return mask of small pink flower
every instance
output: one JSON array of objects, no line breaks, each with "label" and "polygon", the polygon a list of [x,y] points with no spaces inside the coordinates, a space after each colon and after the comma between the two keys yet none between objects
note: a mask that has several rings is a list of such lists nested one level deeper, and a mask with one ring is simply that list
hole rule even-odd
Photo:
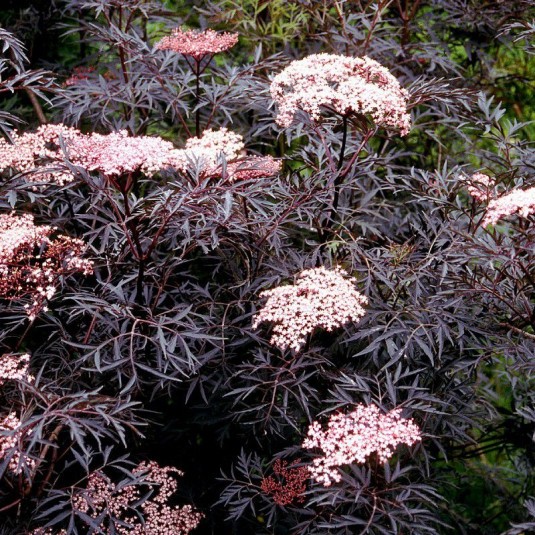
[{"label": "small pink flower", "polygon": [[230,181],[248,180],[274,176],[280,172],[281,162],[270,156],[251,156],[246,153],[242,136],[224,128],[217,130],[207,129],[200,138],[195,137],[188,139],[184,149],[175,149],[170,157],[169,163],[171,167],[185,174],[196,166],[199,171],[201,178],[225,178]]},{"label": "small pink flower", "polygon": [[201,137],[193,137],[187,140],[184,149],[176,149],[171,158],[171,166],[184,173],[188,171],[192,164],[200,166],[203,175],[210,175],[216,172],[220,165],[221,158],[230,161],[237,159],[244,150],[244,144],[242,136],[230,131],[224,127],[218,130],[211,129],[204,131]]},{"label": "small pink flower", "polygon": [[164,37],[161,41],[156,44],[156,48],[162,50],[170,50],[184,55],[193,57],[197,61],[201,60],[204,56],[210,56],[227,50],[233,47],[238,41],[238,33],[222,33],[209,29],[204,31],[188,30],[183,30],[180,28],[175,28],[170,36]]},{"label": "small pink flower", "polygon": [[[261,157],[250,156],[246,154],[242,136],[225,128],[206,130],[201,136],[188,139],[182,149],[175,148],[172,143],[156,136],[129,136],[126,131],[103,134],[95,133],[83,134],[79,130],[61,125],[45,125],[32,133],[14,134],[14,144],[0,139],[0,172],[12,171],[23,175],[26,180],[37,183],[51,183],[62,185],[74,179],[74,175],[67,169],[60,139],[64,145],[67,159],[73,164],[90,172],[97,172],[114,179],[133,173],[141,173],[149,178],[163,170],[173,168],[182,173],[187,173],[193,167],[199,168],[202,178],[220,177],[224,174],[231,181],[273,176],[280,171],[280,162],[269,156]],[[225,160],[225,174],[222,164]]]},{"label": "small pink flower", "polygon": [[89,135],[80,135],[70,140],[67,147],[68,156],[71,162],[89,171],[97,171],[107,176],[118,176],[139,171],[150,177],[165,168],[170,166],[170,161],[175,150],[172,143],[155,136],[129,136],[125,130],[116,133],[104,134],[93,133]]},{"label": "small pink flower", "polygon": [[61,186],[73,180],[74,176],[63,164],[63,159],[60,144],[60,137],[66,143],[82,134],[74,128],[61,125],[48,124],[39,127],[36,131],[20,134],[16,132],[12,135],[13,144],[4,139],[0,139],[0,172],[10,171],[17,173],[22,173],[27,181],[35,182],[52,183]]}]

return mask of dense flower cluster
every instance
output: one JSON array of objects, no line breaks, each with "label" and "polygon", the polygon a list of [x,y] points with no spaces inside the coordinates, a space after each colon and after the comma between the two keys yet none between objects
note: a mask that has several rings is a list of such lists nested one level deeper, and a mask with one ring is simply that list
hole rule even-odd
[{"label": "dense flower cluster", "polygon": [[326,431],[323,431],[321,425],[317,422],[313,422],[303,443],[303,447],[309,449],[320,448],[324,455],[313,460],[313,464],[308,468],[311,476],[314,480],[326,487],[341,480],[341,475],[338,470],[340,466],[353,463],[364,463],[367,457],[373,453],[377,454],[379,461],[385,462],[392,456],[397,445],[402,444],[412,445],[421,440],[421,434],[420,430],[413,420],[401,418],[401,409],[395,409],[385,414],[381,413],[377,406],[359,404],[354,411],[348,414],[339,413],[330,417]]},{"label": "dense flower cluster", "polygon": [[299,466],[300,459],[295,460],[290,464],[286,461],[278,459],[274,462],[273,470],[276,477],[270,476],[263,479],[261,483],[261,490],[267,494],[272,496],[275,503],[279,505],[284,506],[294,503],[302,503],[304,500],[304,494],[306,490],[306,482],[308,478],[308,469],[304,466]]},{"label": "dense flower cluster", "polygon": [[30,360],[30,355],[26,354],[20,355],[7,354],[0,356],[0,386],[9,380],[25,380],[32,383],[35,379],[34,376],[28,373],[29,362]]},{"label": "dense flower cluster", "polygon": [[471,177],[467,182],[466,188],[471,196],[479,202],[486,201],[494,196],[494,190],[495,182],[491,177],[483,173],[477,172],[471,176]]},{"label": "dense flower cluster", "polygon": [[[109,177],[113,177],[139,172],[150,178],[163,169],[173,168],[184,174],[195,165],[202,177],[224,176],[231,180],[239,180],[271,176],[279,172],[281,164],[270,156],[262,157],[245,156],[243,137],[225,128],[217,130],[206,130],[201,137],[188,138],[183,149],[176,149],[172,143],[155,136],[143,136],[131,137],[124,131],[107,134],[90,133],[86,135],[75,129],[61,125],[45,125],[33,133],[14,134],[14,145],[0,139],[0,172],[10,169],[16,172],[26,173],[26,178],[33,182],[53,183],[62,185],[75,178],[64,164],[64,156],[60,146],[60,136],[64,141],[67,157],[71,163],[91,172],[99,172]],[[223,171],[222,159],[227,163]]]},{"label": "dense flower cluster", "polygon": [[482,223],[485,226],[489,224],[496,224],[500,219],[518,213],[521,217],[526,217],[535,211],[535,186],[524,190],[518,189],[513,191],[498,198],[493,199],[489,202],[486,215]]},{"label": "dense flower cluster", "polygon": [[73,180],[74,176],[65,167],[60,165],[62,160],[61,156],[60,137],[66,142],[81,135],[79,131],[73,128],[62,125],[47,124],[39,127],[35,132],[19,134],[15,131],[12,135],[13,144],[4,139],[0,139],[0,173],[8,171],[25,174],[27,181],[52,183],[63,185]]},{"label": "dense flower cluster", "polygon": [[184,149],[177,149],[173,154],[171,160],[172,167],[180,171],[185,172],[190,168],[192,163],[200,167],[203,173],[210,175],[214,173],[219,167],[221,157],[224,157],[226,161],[231,161],[237,159],[244,150],[244,144],[242,136],[232,132],[225,128],[217,130],[206,130],[200,138],[194,137],[190,138],[186,143]]},{"label": "dense flower cluster", "polygon": [[22,473],[25,465],[31,470],[35,465],[35,461],[23,455],[16,449],[21,436],[20,428],[21,422],[14,412],[10,412],[7,416],[0,420],[0,464],[8,453],[12,453],[8,465],[8,470],[16,474]]},{"label": "dense flower cluster", "polygon": [[176,151],[171,143],[158,137],[146,136],[130,137],[126,131],[121,131],[116,133],[104,134],[93,133],[88,135],[80,135],[69,141],[68,148],[68,154],[70,161],[89,171],[98,171],[107,176],[115,176],[139,171],[150,177],[162,169],[170,166]]},{"label": "dense flower cluster", "polygon": [[81,135],[71,140],[68,147],[69,159],[74,163],[90,171],[98,171],[108,176],[115,176],[139,171],[149,177],[166,168],[173,168],[184,173],[194,164],[200,167],[202,174],[210,173],[217,167],[222,156],[229,161],[237,158],[244,149],[243,137],[224,128],[217,130],[206,130],[200,138],[194,137],[187,140],[184,149],[176,149],[171,143],[159,137],[140,136],[131,138],[125,131],[103,135],[99,134]]},{"label": "dense flower cluster", "polygon": [[407,108],[407,92],[384,66],[367,57],[349,57],[323,53],[309,56],[301,60],[294,61],[273,79],[271,86],[271,94],[279,107],[277,122],[280,126],[287,127],[291,124],[297,111],[301,110],[309,114],[314,122],[320,120],[322,106],[342,115],[361,114],[371,117],[378,126],[399,129],[402,136],[410,131],[411,121]]},{"label": "dense flower cluster", "polygon": [[[90,474],[86,491],[74,497],[72,506],[95,520],[105,512],[125,525],[116,525],[114,533],[121,535],[186,535],[196,528],[203,515],[195,510],[190,505],[180,506],[167,504],[178,488],[176,476],[184,475],[179,470],[169,467],[161,467],[154,462],[140,464],[133,472],[134,475],[145,475],[142,484],[116,485],[105,475],[97,472]],[[66,531],[51,531],[38,528],[31,533],[35,535],[45,535],[49,534],[63,535]],[[146,495],[148,489],[153,493],[138,506],[135,505]],[[103,519],[100,527],[103,533],[112,533],[106,527]],[[143,521],[134,511],[142,512]]]},{"label": "dense flower cluster", "polygon": [[367,304],[367,298],[355,289],[356,280],[352,278],[346,279],[347,272],[339,268],[328,270],[322,267],[302,271],[298,276],[296,284],[284,286],[262,292],[259,297],[268,297],[267,302],[254,319],[252,328],[257,328],[261,322],[274,322],[273,333],[270,342],[283,350],[290,348],[298,352],[306,341],[306,337],[319,327],[329,332],[350,322],[358,322],[365,313],[363,305]]},{"label": "dense flower cluster", "polygon": [[162,50],[171,50],[186,56],[190,56],[199,61],[205,56],[211,56],[217,53],[225,51],[233,47],[238,41],[238,33],[219,32],[209,29],[204,31],[188,30],[183,30],[180,28],[175,28],[170,36],[166,36],[156,44],[156,48]]},{"label": "dense flower cluster", "polygon": [[92,262],[81,257],[86,245],[83,241],[60,235],[55,238],[50,237],[56,229],[49,226],[36,226],[32,215],[28,214],[18,215],[12,214],[0,214],[0,298],[14,300],[29,298],[32,301],[24,306],[31,320],[42,310],[46,310],[45,302],[55,294],[60,278],[77,271],[87,275],[92,272]]}]

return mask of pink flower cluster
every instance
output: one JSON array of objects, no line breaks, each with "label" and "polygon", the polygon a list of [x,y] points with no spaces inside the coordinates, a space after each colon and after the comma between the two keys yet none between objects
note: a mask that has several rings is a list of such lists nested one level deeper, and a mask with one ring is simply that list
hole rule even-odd
[{"label": "pink flower cluster", "polygon": [[421,433],[419,428],[412,419],[401,418],[401,409],[395,409],[385,414],[381,412],[377,406],[359,404],[353,412],[346,414],[339,413],[330,417],[325,432],[318,422],[313,422],[309,428],[307,436],[302,445],[306,449],[318,448],[323,451],[323,456],[314,459],[312,464],[309,468],[309,473],[314,480],[326,487],[341,480],[341,475],[338,468],[344,465],[354,463],[364,463],[371,454],[376,453],[380,462],[386,462],[394,453],[394,449],[400,444],[412,445],[421,440]]},{"label": "pink flower cluster", "polygon": [[316,122],[320,120],[322,107],[341,115],[358,114],[369,116],[379,126],[398,129],[402,135],[407,135],[411,126],[411,119],[407,109],[407,92],[387,69],[375,61],[367,57],[350,57],[323,53],[309,56],[301,60],[294,61],[273,79],[271,86],[271,95],[280,108],[276,121],[282,127],[290,126],[297,111],[301,110],[309,114],[312,120]]},{"label": "pink flower cluster", "polygon": [[350,322],[358,322],[365,313],[363,306],[368,303],[367,298],[355,289],[356,280],[352,277],[346,280],[347,273],[339,267],[329,271],[323,267],[303,271],[298,275],[296,284],[284,286],[261,292],[260,297],[268,297],[266,304],[254,318],[253,328],[257,328],[262,322],[274,322],[273,333],[270,343],[284,350],[289,348],[298,352],[306,342],[306,337],[319,327],[331,331]]},{"label": "pink flower cluster", "polygon": [[[184,474],[172,467],[161,467],[156,462],[142,463],[133,471],[134,475],[146,474],[141,485],[116,485],[105,475],[93,472],[89,477],[88,485],[85,492],[74,497],[72,506],[96,520],[105,511],[113,517],[129,525],[127,526],[116,525],[115,533],[122,535],[186,535],[196,528],[203,516],[189,505],[181,506],[167,504],[178,488],[176,477]],[[66,534],[66,530],[56,531],[39,529],[32,531],[32,535],[45,535],[50,534],[61,535]],[[135,504],[152,488],[153,494],[137,508]],[[103,520],[100,526],[102,533],[110,533]],[[136,508],[143,514],[143,522],[134,512]]]},{"label": "pink flower cluster", "polygon": [[194,164],[199,168],[202,177],[219,177],[223,175],[222,158],[227,162],[226,177],[231,180],[239,180],[271,176],[280,170],[280,163],[270,157],[241,156],[245,153],[243,137],[224,128],[217,130],[206,130],[200,138],[190,138],[183,149],[176,149],[172,143],[159,137],[142,136],[131,137],[124,131],[107,134],[93,133],[86,135],[75,129],[61,125],[45,125],[33,133],[14,134],[14,145],[0,139],[0,172],[8,170],[27,174],[26,178],[34,182],[43,182],[63,185],[75,178],[65,165],[60,143],[60,136],[65,144],[67,158],[71,163],[91,172],[99,172],[109,177],[114,177],[139,172],[150,178],[163,169],[173,168],[185,174]]},{"label": "pink flower cluster", "polygon": [[494,197],[494,191],[495,181],[489,176],[483,173],[477,172],[472,175],[470,179],[468,179],[466,189],[473,198],[480,202],[486,201],[490,198]]},{"label": "pink flower cluster", "polygon": [[92,133],[88,135],[79,134],[70,140],[68,147],[68,157],[71,162],[89,171],[98,171],[107,176],[115,176],[139,171],[150,177],[162,169],[170,166],[176,151],[171,143],[160,138],[147,136],[130,137],[125,130],[116,133],[104,134]]},{"label": "pink flower cluster", "polygon": [[[224,176],[230,181],[247,180],[273,176],[280,172],[281,166],[279,161],[270,156],[246,156],[242,135],[231,132],[225,128],[215,131],[210,129],[204,132],[200,138],[191,138],[187,141],[184,149],[176,150],[171,161],[172,167],[184,173],[194,164],[201,167],[201,174],[202,178],[220,177]],[[226,164],[224,169],[222,162],[223,157]]]},{"label": "pink flower cluster", "polygon": [[30,298],[30,303],[24,306],[31,320],[42,310],[46,310],[45,302],[55,294],[60,278],[75,272],[81,272],[86,275],[92,273],[92,262],[81,257],[86,247],[83,241],[62,235],[52,238],[55,228],[48,226],[36,226],[32,215],[28,214],[18,215],[12,214],[0,214],[0,298],[11,300]]},{"label": "pink flower cluster", "polygon": [[33,382],[36,378],[28,372],[29,363],[30,359],[30,355],[26,354],[21,355],[5,354],[0,357],[0,387],[8,380],[24,380],[28,382]]},{"label": "pink flower cluster", "polygon": [[535,186],[524,190],[518,189],[490,201],[487,208],[487,213],[482,223],[484,227],[489,224],[496,224],[500,219],[514,214],[518,214],[524,218],[535,212]]},{"label": "pink flower cluster", "polygon": [[4,139],[0,139],[0,172],[5,172],[9,170],[13,172],[27,174],[26,178],[28,181],[53,183],[61,186],[73,180],[74,176],[61,164],[60,136],[66,142],[80,135],[78,130],[60,124],[56,125],[49,124],[41,126],[34,132],[20,134],[16,132],[12,133],[13,144]]},{"label": "pink flower cluster", "polygon": [[477,172],[470,179],[466,179],[467,184],[466,188],[471,196],[479,202],[488,202],[487,212],[482,221],[483,227],[490,224],[494,225],[501,219],[518,213],[521,217],[526,217],[535,212],[535,187],[524,189],[516,189],[506,194],[498,196],[495,188],[496,184],[494,179],[483,173]]},{"label": "pink flower cluster", "polygon": [[220,33],[210,29],[204,31],[184,30],[180,28],[175,28],[170,36],[164,37],[161,41],[156,44],[156,48],[162,50],[170,50],[184,55],[193,57],[197,61],[201,60],[204,56],[211,56],[217,53],[225,51],[233,47],[238,41],[238,33]]},{"label": "pink flower cluster", "polygon": [[223,156],[227,162],[237,159],[244,150],[244,144],[242,136],[232,132],[225,128],[217,130],[206,130],[200,138],[194,137],[189,139],[186,143],[184,149],[179,149],[175,150],[170,159],[171,166],[180,171],[185,172],[194,164],[201,165],[204,174],[210,175],[216,173],[220,166],[220,161]]},{"label": "pink flower cluster", "polygon": [[214,173],[222,156],[228,161],[236,159],[244,149],[243,137],[224,128],[218,130],[206,130],[200,138],[195,137],[188,139],[183,149],[176,149],[171,143],[159,137],[151,137],[145,136],[131,137],[124,131],[104,135],[100,134],[80,135],[70,140],[68,147],[69,160],[89,171],[98,171],[107,176],[116,176],[128,173],[140,172],[149,177],[166,168],[174,168],[181,172],[186,173],[193,163],[201,166],[201,175]]},{"label": "pink flower cluster", "polygon": [[298,466],[301,459],[297,459],[290,464],[286,461],[278,459],[274,462],[273,468],[274,476],[269,476],[263,479],[261,483],[261,487],[262,491],[273,497],[273,501],[278,505],[285,506],[294,503],[302,503],[304,500],[304,494],[306,490],[306,482],[308,478],[308,469],[304,466]]},{"label": "pink flower cluster", "polygon": [[24,464],[31,470],[35,465],[35,461],[20,453],[17,449],[21,434],[20,428],[21,422],[14,412],[10,412],[7,416],[0,420],[0,463],[7,454],[13,451],[8,464],[8,469],[15,474],[19,474],[23,472]]}]

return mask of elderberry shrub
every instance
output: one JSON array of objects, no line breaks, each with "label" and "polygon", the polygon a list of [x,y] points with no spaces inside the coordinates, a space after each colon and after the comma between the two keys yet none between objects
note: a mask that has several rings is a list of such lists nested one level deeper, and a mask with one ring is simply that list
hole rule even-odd
[{"label": "elderberry shrub", "polygon": [[[529,77],[533,70],[535,2],[433,1],[391,2],[213,0],[206,3],[133,0],[63,0],[52,4],[47,20],[59,21],[67,39],[52,70],[44,70],[35,48],[29,57],[7,23],[15,21],[11,6],[0,34],[0,99],[6,110],[0,116],[0,278],[0,503],[3,533],[63,534],[114,533],[366,534],[523,533],[534,528],[535,334],[535,187]],[[28,123],[13,130],[19,114]]]}]

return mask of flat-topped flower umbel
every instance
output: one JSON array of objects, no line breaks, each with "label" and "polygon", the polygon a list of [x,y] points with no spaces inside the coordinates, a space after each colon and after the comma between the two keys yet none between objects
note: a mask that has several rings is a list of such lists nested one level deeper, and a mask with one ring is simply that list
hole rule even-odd
[{"label": "flat-topped flower umbel", "polygon": [[[247,155],[242,136],[224,128],[217,130],[205,130],[201,137],[193,137],[187,140],[184,149],[176,150],[171,161],[171,166],[185,174],[192,163],[200,165],[202,177],[220,177],[224,176],[230,181],[244,180],[274,176],[281,170],[281,162],[270,156],[262,156]],[[223,157],[225,161],[225,170],[222,164]]]},{"label": "flat-topped flower umbel", "polygon": [[171,50],[186,56],[190,56],[199,61],[204,57],[213,55],[227,50],[233,47],[238,41],[238,33],[219,32],[209,29],[204,31],[190,30],[183,30],[180,28],[175,28],[170,36],[166,36],[156,44],[156,48],[162,50]]},{"label": "flat-topped flower umbel", "polygon": [[421,440],[421,434],[419,428],[412,419],[401,418],[401,409],[396,409],[384,414],[374,405],[359,404],[354,411],[347,414],[339,413],[331,416],[324,432],[319,422],[313,422],[303,443],[303,447],[307,449],[321,449],[324,455],[314,459],[309,471],[312,478],[326,487],[342,479],[338,467],[353,463],[364,463],[371,454],[376,453],[380,462],[385,462],[392,457],[395,448],[400,444],[406,444],[410,446]]},{"label": "flat-topped flower umbel", "polygon": [[16,173],[22,173],[27,181],[52,183],[61,186],[73,180],[75,176],[61,164],[62,156],[60,138],[65,143],[81,135],[80,130],[60,124],[49,124],[40,126],[35,132],[20,133],[16,132],[11,133],[12,143],[0,137],[0,174],[9,171]]},{"label": "flat-topped flower umbel", "polygon": [[304,495],[306,491],[306,483],[308,479],[308,470],[306,466],[299,465],[301,459],[298,459],[289,464],[286,460],[276,459],[273,465],[273,471],[274,475],[263,478],[261,485],[262,491],[268,495],[272,496],[273,501],[277,504],[283,506],[289,505],[293,503],[302,503],[305,499]]},{"label": "flat-topped flower umbel", "polygon": [[74,163],[90,171],[98,171],[107,176],[117,176],[138,171],[149,177],[166,168],[173,168],[185,173],[192,162],[200,164],[203,174],[214,169],[222,157],[229,161],[236,159],[244,148],[243,137],[224,128],[217,130],[206,130],[200,138],[194,137],[187,140],[184,149],[175,149],[172,143],[156,136],[129,136],[126,131],[107,134],[94,133],[87,135],[82,134],[70,140],[68,146],[69,159]]},{"label": "flat-topped flower umbel", "polygon": [[232,161],[239,157],[245,148],[242,136],[230,131],[224,127],[218,130],[206,129],[200,137],[191,137],[186,141],[185,148],[176,151],[172,164],[174,168],[186,172],[191,161],[201,163],[204,170],[208,174],[214,171],[218,166],[222,156],[228,161]]},{"label": "flat-topped flower umbel", "polygon": [[176,150],[171,143],[155,136],[129,136],[126,130],[107,134],[92,133],[87,135],[82,134],[69,141],[68,148],[69,159],[73,162],[89,171],[98,171],[107,176],[117,176],[138,171],[150,177],[162,169],[170,165],[171,156]]},{"label": "flat-topped flower umbel", "polygon": [[[13,144],[0,138],[0,172],[22,173],[25,180],[36,183],[63,185],[76,177],[65,165],[65,160],[88,171],[101,173],[107,177],[115,178],[132,173],[141,173],[150,178],[164,169],[175,169],[182,173],[187,173],[194,163],[203,178],[224,176],[231,181],[268,177],[280,172],[281,163],[270,156],[259,157],[246,154],[242,136],[225,128],[205,130],[200,136],[188,138],[183,149],[175,148],[172,143],[157,136],[131,136],[125,131],[103,134],[95,133],[85,134],[74,128],[58,124],[39,127],[34,133],[13,134]],[[226,164],[225,174],[222,168],[223,158]]]},{"label": "flat-topped flower umbel", "polygon": [[365,56],[361,58],[322,53],[309,56],[301,60],[294,61],[272,80],[271,95],[278,105],[279,111],[276,121],[283,128],[291,125],[298,110],[308,113],[312,121],[317,122],[321,119],[322,109],[344,116],[359,114],[370,117],[377,126],[398,129],[403,136],[410,131],[411,121],[407,108],[408,93],[388,70],[377,62]]},{"label": "flat-topped flower umbel", "polygon": [[268,297],[267,302],[255,317],[252,328],[257,328],[261,322],[274,322],[271,343],[283,350],[290,348],[298,352],[306,342],[306,337],[318,328],[331,331],[350,322],[357,323],[365,313],[363,305],[367,304],[367,298],[355,289],[356,279],[352,278],[346,279],[347,273],[339,267],[329,271],[323,267],[303,271],[298,275],[296,284],[284,286],[262,292],[259,297]]}]

